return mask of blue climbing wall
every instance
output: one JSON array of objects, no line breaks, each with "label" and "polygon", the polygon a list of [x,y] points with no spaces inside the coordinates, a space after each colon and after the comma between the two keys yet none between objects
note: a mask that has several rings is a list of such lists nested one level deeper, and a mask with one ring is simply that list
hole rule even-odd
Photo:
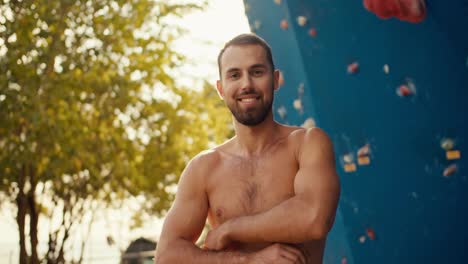
[{"label": "blue climbing wall", "polygon": [[411,24],[393,19],[381,20],[364,8],[361,0],[347,1],[312,0],[245,0],[245,6],[251,29],[271,44],[276,65],[282,72],[284,84],[277,93],[274,108],[276,119],[288,124],[309,126],[315,123],[329,134],[334,143],[337,160],[337,167],[342,183],[342,194],[335,224],[327,242],[324,263],[468,263],[468,190],[466,157],[468,141],[468,0],[427,1],[428,16],[423,23]]}]

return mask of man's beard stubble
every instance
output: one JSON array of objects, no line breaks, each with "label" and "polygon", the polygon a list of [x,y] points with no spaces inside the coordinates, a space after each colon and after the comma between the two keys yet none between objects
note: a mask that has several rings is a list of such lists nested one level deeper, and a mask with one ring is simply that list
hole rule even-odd
[{"label": "man's beard stubble", "polygon": [[[245,111],[240,110],[237,106],[237,101],[232,105],[226,104],[231,112],[236,120],[240,123],[247,126],[255,126],[263,122],[271,111],[273,102],[273,96],[271,100],[266,102],[262,105],[260,109],[257,109]],[[243,95],[248,94],[253,94],[256,92],[250,91],[245,92],[247,93],[243,93]],[[273,88],[272,91],[273,94]]]}]

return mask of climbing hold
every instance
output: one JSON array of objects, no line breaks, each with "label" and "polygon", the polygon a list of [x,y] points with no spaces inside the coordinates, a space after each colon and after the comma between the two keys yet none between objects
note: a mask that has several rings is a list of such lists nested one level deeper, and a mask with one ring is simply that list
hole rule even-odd
[{"label": "climbing hold", "polygon": [[298,96],[301,97],[303,95],[304,91],[304,85],[305,84],[301,83],[300,84],[298,87]]},{"label": "climbing hold", "polygon": [[284,20],[281,20],[280,25],[281,29],[286,30],[287,30],[289,25],[288,26],[288,21],[286,19],[282,19]]},{"label": "climbing hold", "polygon": [[461,155],[460,151],[456,150],[451,150],[446,152],[446,156],[447,160],[453,160],[460,159]]},{"label": "climbing hold", "polygon": [[302,127],[307,129],[308,128],[316,127],[316,124],[314,119],[312,118],[308,118],[308,120],[307,118],[301,126]]},{"label": "climbing hold", "polygon": [[313,37],[316,37],[317,35],[317,30],[314,28],[310,28],[308,32],[309,35]]},{"label": "climbing hold", "polygon": [[370,163],[370,158],[367,156],[363,156],[365,157],[358,157],[358,164],[361,165],[369,165]]},{"label": "climbing hold", "polygon": [[354,162],[354,157],[352,153],[349,153],[342,156],[342,159],[344,163],[344,171],[347,172],[352,172],[356,171],[356,165]]},{"label": "climbing hold", "polygon": [[297,18],[297,22],[300,26],[304,26],[307,22],[307,18],[304,16],[298,16]]},{"label": "climbing hold", "polygon": [[255,20],[254,23],[254,29],[257,30],[261,27],[261,22],[259,20]]},{"label": "climbing hold", "polygon": [[444,177],[448,177],[455,173],[456,173],[457,169],[457,165],[456,164],[452,164],[450,165],[444,169],[443,174]]},{"label": "climbing hold", "polygon": [[360,148],[357,153],[358,159],[358,164],[361,165],[369,165],[370,163],[370,157],[369,159],[370,151],[370,145],[368,144],[366,144]]},{"label": "climbing hold", "polygon": [[280,0],[274,0],[274,2],[278,5],[280,5],[282,1]]},{"label": "climbing hold", "polygon": [[347,264],[348,262],[347,263],[347,258],[346,257],[342,257],[341,262],[341,264]]},{"label": "climbing hold", "polygon": [[387,19],[393,17],[395,17],[401,20],[413,23],[418,23],[424,20],[426,15],[426,11],[425,0],[384,0],[386,1],[378,0],[363,0],[363,4],[365,8],[369,11],[373,13],[382,19]]},{"label": "climbing hold", "polygon": [[383,66],[383,72],[384,70],[385,74],[389,74],[389,69],[390,71],[389,66],[390,65],[386,64]]},{"label": "climbing hold", "polygon": [[301,111],[302,111],[303,107],[302,108],[302,103],[301,99],[296,99],[295,101],[294,99],[293,105],[296,110]]},{"label": "climbing hold", "polygon": [[354,74],[358,72],[359,70],[359,64],[358,62],[354,62],[352,63],[347,66],[347,72],[350,74]]},{"label": "climbing hold", "polygon": [[370,240],[375,240],[376,236],[375,232],[373,228],[370,227],[366,229],[366,233]]},{"label": "climbing hold", "polygon": [[359,157],[367,156],[370,155],[370,146],[369,144],[365,144],[364,146],[359,149],[357,153]]},{"label": "climbing hold", "polygon": [[397,94],[401,97],[403,97],[408,96],[413,94],[412,92],[407,85],[400,85],[397,90]]},{"label": "climbing hold", "polygon": [[345,163],[352,163],[354,160],[354,158],[352,154],[350,153],[343,155],[343,157],[342,158]]},{"label": "climbing hold", "polygon": [[356,170],[356,164],[354,163],[348,163],[344,165],[344,171],[349,173],[350,172],[355,172]]},{"label": "climbing hold", "polygon": [[287,111],[285,107],[284,106],[280,106],[277,110],[277,112],[282,120],[283,119],[284,119],[287,113]]},{"label": "climbing hold", "polygon": [[416,87],[411,79],[407,78],[405,81],[405,83],[401,84],[396,90],[397,95],[401,97],[404,97],[416,94]]},{"label": "climbing hold", "polygon": [[443,138],[441,141],[440,145],[444,150],[448,151],[454,148],[455,145],[455,141],[453,139],[449,138]]},{"label": "climbing hold", "polygon": [[365,242],[366,241],[366,237],[363,235],[359,237],[359,241],[361,244]]}]

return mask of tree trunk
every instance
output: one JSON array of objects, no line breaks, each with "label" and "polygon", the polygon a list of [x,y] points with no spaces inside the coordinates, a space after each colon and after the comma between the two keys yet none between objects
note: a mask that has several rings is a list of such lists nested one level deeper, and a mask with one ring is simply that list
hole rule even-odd
[{"label": "tree trunk", "polygon": [[29,174],[30,178],[31,188],[29,191],[27,196],[28,200],[30,220],[30,229],[31,251],[31,264],[39,264],[38,253],[37,255],[38,235],[38,213],[36,204],[35,193],[36,188],[37,184],[35,177],[35,172],[33,166],[30,166]]},{"label": "tree trunk", "polygon": [[[95,212],[95,208],[93,208],[92,203],[93,202],[90,202],[91,214],[91,218],[88,224],[87,229],[86,236],[84,236],[82,240],[80,256],[77,262],[77,264],[82,264],[84,255],[85,249],[86,244],[90,236],[92,228],[92,225],[94,221]],[[80,214],[83,215],[83,212]]]},{"label": "tree trunk", "polygon": [[17,208],[18,209],[17,214],[17,222],[19,230],[20,253],[19,258],[19,264],[28,264],[28,256],[26,250],[25,224],[25,222],[27,211],[27,201],[26,197],[24,193],[25,179],[26,172],[24,166],[23,166],[18,176],[18,186],[19,190],[18,194],[16,198]]}]

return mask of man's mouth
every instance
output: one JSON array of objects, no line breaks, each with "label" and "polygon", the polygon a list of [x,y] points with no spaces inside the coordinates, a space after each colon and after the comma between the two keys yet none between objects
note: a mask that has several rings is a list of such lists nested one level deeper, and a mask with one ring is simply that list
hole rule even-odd
[{"label": "man's mouth", "polygon": [[245,98],[238,98],[237,100],[244,103],[251,103],[256,101],[260,99],[260,97],[249,97]]}]

